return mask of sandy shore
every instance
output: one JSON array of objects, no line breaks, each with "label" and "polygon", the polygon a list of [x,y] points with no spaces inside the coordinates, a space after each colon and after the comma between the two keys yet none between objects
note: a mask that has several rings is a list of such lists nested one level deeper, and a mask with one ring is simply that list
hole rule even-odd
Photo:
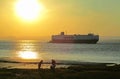
[{"label": "sandy shore", "polygon": [[120,65],[116,65],[112,66],[112,65],[108,66],[101,64],[99,64],[95,65],[97,64],[91,65],[92,64],[88,65],[90,64],[85,65],[85,64],[83,65],[77,65],[71,66],[67,68],[58,68],[54,71],[56,72],[53,72],[49,69],[43,69],[39,70],[35,69],[13,69],[1,68],[0,71],[0,79],[120,79]]}]

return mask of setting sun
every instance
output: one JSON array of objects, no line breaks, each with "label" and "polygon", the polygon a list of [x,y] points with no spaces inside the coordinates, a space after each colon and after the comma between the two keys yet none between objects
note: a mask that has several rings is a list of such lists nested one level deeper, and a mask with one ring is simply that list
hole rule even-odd
[{"label": "setting sun", "polygon": [[36,52],[28,51],[20,51],[18,55],[19,55],[20,58],[25,59],[36,59],[37,57],[37,53]]},{"label": "setting sun", "polygon": [[41,5],[39,1],[38,3],[38,0],[18,0],[15,4],[15,11],[17,16],[26,21],[32,21],[37,19],[37,16],[38,18],[41,14],[42,16],[43,7],[42,3]]}]

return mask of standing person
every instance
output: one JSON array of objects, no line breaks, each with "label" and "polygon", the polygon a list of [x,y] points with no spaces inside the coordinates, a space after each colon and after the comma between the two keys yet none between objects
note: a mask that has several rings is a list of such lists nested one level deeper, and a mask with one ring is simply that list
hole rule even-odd
[{"label": "standing person", "polygon": [[38,64],[38,70],[40,70],[41,66],[41,65],[43,62],[43,60],[41,60]]},{"label": "standing person", "polygon": [[55,72],[56,62],[56,61],[52,59],[51,65],[50,68],[53,72]]}]

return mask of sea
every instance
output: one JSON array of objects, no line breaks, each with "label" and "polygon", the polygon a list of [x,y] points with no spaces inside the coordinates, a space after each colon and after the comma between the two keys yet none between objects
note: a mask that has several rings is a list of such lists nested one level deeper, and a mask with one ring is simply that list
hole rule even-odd
[{"label": "sea", "polygon": [[[42,42],[38,40],[0,40],[0,68],[33,68],[37,68],[37,63],[41,60],[42,60],[46,63],[43,64],[43,68],[49,68],[51,61],[51,59],[53,59],[57,61],[55,62],[67,64],[74,63],[78,64],[81,63],[85,62],[92,63],[115,63],[120,64],[120,39],[114,40],[114,39],[112,40],[101,40],[96,44],[75,44],[69,43],[71,44],[63,43],[54,43]],[[67,65],[63,65],[59,66],[58,64],[58,67],[67,67]]]}]

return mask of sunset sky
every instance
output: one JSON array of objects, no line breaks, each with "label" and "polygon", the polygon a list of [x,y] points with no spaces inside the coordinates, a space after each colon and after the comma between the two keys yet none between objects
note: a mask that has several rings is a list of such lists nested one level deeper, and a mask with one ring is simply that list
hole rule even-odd
[{"label": "sunset sky", "polygon": [[[16,8],[17,4],[21,0],[0,0],[0,39],[32,39],[51,38],[49,37],[53,34],[57,34],[62,31],[64,31],[68,33],[69,34],[84,34],[91,33],[98,34],[101,36],[120,36],[120,0],[41,0],[37,1],[41,9],[40,10],[38,15],[37,12],[33,14],[35,16],[36,14],[36,18],[33,19],[32,16],[30,18],[29,15],[26,20],[25,10],[24,12],[22,12],[24,16],[20,16],[19,14],[21,11],[20,8],[22,7]],[[30,0],[26,0],[26,3],[24,3],[23,7],[29,9],[34,11],[27,13],[28,14],[37,11],[36,7],[29,5],[29,8],[28,5]],[[31,20],[28,20],[29,17]]]}]

